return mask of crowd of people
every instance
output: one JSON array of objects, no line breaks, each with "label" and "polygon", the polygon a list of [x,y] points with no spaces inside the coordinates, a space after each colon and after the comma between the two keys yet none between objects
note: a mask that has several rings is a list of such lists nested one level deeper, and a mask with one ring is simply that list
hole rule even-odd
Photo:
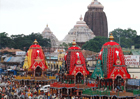
[{"label": "crowd of people", "polygon": [[[50,91],[45,93],[46,92],[42,91],[38,90],[42,87],[40,85],[36,85],[35,87],[23,85],[20,85],[14,82],[14,76],[12,75],[0,75],[0,99],[60,99],[59,96],[60,95],[55,94],[51,94],[51,92]],[[63,99],[81,99],[76,97],[72,96],[74,97],[69,98],[71,97],[63,97]]]},{"label": "crowd of people", "polygon": [[0,99],[54,99],[52,98],[57,99],[59,98],[57,97],[52,96],[49,92],[45,93],[44,92],[40,92],[39,88],[40,88],[38,84],[34,89],[33,87],[24,85],[25,86],[21,85],[15,84],[14,80],[13,82],[14,77],[13,75],[9,75],[5,76],[4,75],[0,75]]}]

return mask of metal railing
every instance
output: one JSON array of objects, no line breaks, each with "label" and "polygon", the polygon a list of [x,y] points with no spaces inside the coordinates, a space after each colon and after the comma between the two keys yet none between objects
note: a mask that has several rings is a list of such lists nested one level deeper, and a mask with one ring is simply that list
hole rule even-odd
[{"label": "metal railing", "polygon": [[92,95],[108,95],[106,96],[110,95],[110,91],[108,90],[103,91],[99,90],[86,89],[82,91],[84,92],[81,94]]}]

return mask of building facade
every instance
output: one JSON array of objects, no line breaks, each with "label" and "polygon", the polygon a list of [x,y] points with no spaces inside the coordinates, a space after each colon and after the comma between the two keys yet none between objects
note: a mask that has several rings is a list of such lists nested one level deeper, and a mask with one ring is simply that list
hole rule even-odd
[{"label": "building facade", "polygon": [[94,33],[96,36],[103,36],[108,37],[108,29],[107,18],[105,12],[103,11],[104,7],[100,2],[97,1],[99,0],[95,0],[92,2],[91,3],[88,7],[88,10],[85,14],[84,20],[88,26]]}]

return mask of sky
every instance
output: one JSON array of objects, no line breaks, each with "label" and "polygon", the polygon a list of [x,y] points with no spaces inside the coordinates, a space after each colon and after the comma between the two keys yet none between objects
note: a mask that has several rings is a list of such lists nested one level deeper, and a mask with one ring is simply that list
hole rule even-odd
[{"label": "sky", "polygon": [[[74,26],[79,19],[81,15],[84,17],[86,11],[88,10],[87,7],[92,1],[93,0],[0,0],[0,33],[5,32],[9,34],[10,37],[10,35],[23,34],[28,35],[32,33],[32,32],[37,33],[42,33],[42,32],[45,28],[47,24],[53,33],[58,39],[59,40],[63,40],[64,38],[68,33]],[[110,32],[117,28],[120,28],[125,29],[130,28],[137,31],[137,34],[140,35],[140,8],[139,3],[140,5],[140,0],[98,0],[104,7],[104,11],[106,14],[108,22],[108,32]]]}]

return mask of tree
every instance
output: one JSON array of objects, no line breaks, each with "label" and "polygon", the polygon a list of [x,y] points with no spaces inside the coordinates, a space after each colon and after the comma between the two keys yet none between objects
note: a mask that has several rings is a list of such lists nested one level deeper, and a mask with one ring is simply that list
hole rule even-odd
[{"label": "tree", "polygon": [[116,28],[118,29],[115,29],[109,33],[112,33],[114,37],[118,42],[120,36],[121,37],[125,37],[126,39],[129,38],[135,38],[137,35],[137,31],[135,30],[129,29],[131,28],[126,29],[122,30],[124,29]]},{"label": "tree", "polygon": [[67,45],[64,41],[61,45],[60,43],[60,46],[63,46],[65,50],[66,50],[73,45],[71,44],[73,43],[68,43]]},{"label": "tree", "polygon": [[36,38],[38,42],[42,47],[51,47],[51,45],[50,41],[51,43],[50,39],[45,38],[44,39],[40,33],[31,33],[29,36],[29,37],[33,42]]},{"label": "tree", "polygon": [[114,40],[118,43],[123,47],[131,48],[129,47],[132,47],[130,46],[134,44],[134,43],[132,39],[134,39],[137,35],[137,34],[136,30],[133,30],[129,28],[127,29],[122,29],[119,28],[115,29],[109,33],[112,33],[114,37]]},{"label": "tree", "polygon": [[3,32],[1,33],[0,34],[0,48],[10,47],[11,48],[12,47],[14,43],[10,37],[8,37],[8,33],[4,32]]},{"label": "tree", "polygon": [[22,48],[25,43],[28,42],[30,44],[28,40],[26,40],[26,36],[24,34],[21,34],[17,35],[11,35],[10,37],[13,41],[15,44],[14,43],[13,48],[18,49],[24,49]]},{"label": "tree", "polygon": [[18,49],[24,50],[26,47],[26,50],[32,45],[34,40],[37,39],[38,43],[43,47],[51,47],[50,40],[50,39],[43,38],[41,34],[39,33],[32,33],[28,35],[20,34],[16,35],[12,35],[9,37],[8,38],[8,33],[4,32],[2,33],[0,33],[0,48],[5,48],[6,47]]},{"label": "tree", "polygon": [[82,47],[82,49],[88,50],[96,52],[99,52],[100,51],[103,44],[107,42],[108,42],[108,38],[99,36],[96,37],[86,42]]},{"label": "tree", "polygon": [[134,43],[134,41],[130,38],[121,37],[120,41],[122,42],[120,44],[122,48],[131,48],[131,47]]},{"label": "tree", "polygon": [[134,48],[140,48],[140,42],[139,44],[140,40],[140,36],[137,36],[131,40],[135,41],[134,42],[134,44],[132,44],[136,47]]},{"label": "tree", "polygon": [[129,29],[131,28],[126,29],[122,29],[119,28],[115,29],[109,33],[112,33],[114,37],[114,41],[115,41],[120,44],[121,47],[127,48],[131,48],[132,45],[134,45],[134,43],[133,39],[135,39],[137,35],[137,31],[135,30]]},{"label": "tree", "polygon": [[14,48],[18,49],[22,49],[22,51],[25,47],[26,49],[26,50],[32,45],[34,40],[37,39],[38,43],[43,47],[51,47],[50,40],[50,39],[43,38],[41,34],[39,33],[32,33],[28,35],[21,34],[19,35],[11,35],[12,40],[15,42]]}]

